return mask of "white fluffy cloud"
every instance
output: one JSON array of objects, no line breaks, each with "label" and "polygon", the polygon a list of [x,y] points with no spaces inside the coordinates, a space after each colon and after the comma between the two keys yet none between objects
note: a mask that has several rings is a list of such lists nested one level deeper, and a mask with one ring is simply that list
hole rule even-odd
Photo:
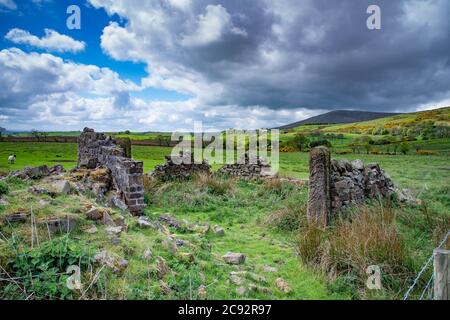
[{"label": "white fluffy cloud", "polygon": [[181,44],[185,46],[204,46],[219,41],[227,32],[245,37],[248,35],[246,31],[236,27],[232,24],[230,15],[222,5],[208,5],[205,9],[205,13],[197,16],[196,27],[195,31],[191,34],[184,36],[181,41]]},{"label": "white fluffy cloud", "polygon": [[17,44],[23,44],[32,46],[37,48],[42,49],[49,51],[64,52],[79,52],[84,50],[86,45],[84,42],[75,40],[69,36],[61,34],[56,31],[49,29],[44,30],[45,34],[41,39],[25,30],[14,28],[9,31],[6,35],[5,38]]},{"label": "white fluffy cloud", "polygon": [[17,6],[13,0],[0,0],[0,7],[2,6],[8,8],[6,9],[15,10],[17,9]]},{"label": "white fluffy cloud", "polygon": [[177,130],[192,131],[194,121],[203,121],[205,130],[209,131],[219,128],[253,128],[284,124],[294,119],[315,115],[318,111],[298,110],[275,110],[262,106],[252,106],[244,108],[234,105],[225,105],[212,107],[204,104],[194,97],[184,101],[171,102],[163,101],[150,101],[130,96],[130,92],[141,90],[141,87],[131,82],[120,79],[119,75],[106,68],[69,62],[50,54],[28,53],[16,48],[0,50],[0,83],[3,89],[0,93],[0,111],[2,126],[15,129],[23,129],[38,128],[42,130],[77,130],[84,126],[90,126],[100,130],[159,130],[164,131]]},{"label": "white fluffy cloud", "polygon": [[139,86],[129,81],[125,81],[120,78],[118,74],[107,68],[103,68],[93,65],[78,64],[73,62],[67,62],[62,59],[51,54],[43,53],[28,53],[16,48],[0,50],[0,81],[3,89],[0,93],[0,104],[5,107],[16,107],[11,102],[16,98],[22,103],[26,98],[33,99],[38,95],[42,95],[63,92],[81,92],[92,95],[107,95],[117,92],[135,90],[139,90]]}]

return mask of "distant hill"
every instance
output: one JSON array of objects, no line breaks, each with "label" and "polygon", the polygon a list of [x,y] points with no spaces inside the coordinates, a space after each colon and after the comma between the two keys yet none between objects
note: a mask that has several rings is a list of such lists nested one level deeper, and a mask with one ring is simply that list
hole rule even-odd
[{"label": "distant hill", "polygon": [[277,128],[278,129],[290,129],[298,127],[302,125],[325,124],[340,124],[353,123],[374,120],[378,119],[392,116],[399,115],[399,113],[387,113],[375,112],[359,111],[341,110],[337,110],[323,114],[300,121]]}]

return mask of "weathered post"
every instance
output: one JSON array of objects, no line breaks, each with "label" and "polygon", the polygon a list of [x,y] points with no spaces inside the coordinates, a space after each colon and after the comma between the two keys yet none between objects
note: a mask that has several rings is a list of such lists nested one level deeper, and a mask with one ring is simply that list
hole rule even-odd
[{"label": "weathered post", "polygon": [[450,300],[450,250],[439,249],[435,249],[433,253],[434,257],[434,300]]},{"label": "weathered post", "polygon": [[330,152],[328,148],[324,147],[318,147],[312,149],[310,153],[310,171],[309,186],[308,209],[308,216],[311,221],[318,223],[324,226],[328,225],[331,215],[330,184]]}]

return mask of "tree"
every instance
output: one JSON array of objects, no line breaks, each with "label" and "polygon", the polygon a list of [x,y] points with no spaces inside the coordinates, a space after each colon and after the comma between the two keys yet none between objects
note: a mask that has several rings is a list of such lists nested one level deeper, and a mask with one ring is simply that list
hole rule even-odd
[{"label": "tree", "polygon": [[400,144],[400,150],[403,155],[405,155],[409,152],[411,148],[409,144],[405,142],[404,142]]},{"label": "tree", "polygon": [[365,149],[367,154],[369,154],[372,149],[372,146],[368,141],[365,145],[364,143],[364,147]]},{"label": "tree", "polygon": [[295,148],[296,148],[300,151],[303,151],[304,148],[308,146],[310,142],[308,138],[303,134],[299,133],[297,133],[294,137],[292,141],[293,144]]},{"label": "tree", "polygon": [[332,146],[331,142],[325,139],[323,140],[314,141],[310,143],[310,147],[313,148],[320,146],[324,146],[329,148],[333,147]]},{"label": "tree", "polygon": [[32,129],[31,132],[31,136],[35,138],[36,139],[38,140],[36,141],[40,141],[40,135],[39,131],[35,130],[37,129]]},{"label": "tree", "polygon": [[0,128],[0,139],[2,137],[3,133],[7,131],[5,128],[1,127]]}]

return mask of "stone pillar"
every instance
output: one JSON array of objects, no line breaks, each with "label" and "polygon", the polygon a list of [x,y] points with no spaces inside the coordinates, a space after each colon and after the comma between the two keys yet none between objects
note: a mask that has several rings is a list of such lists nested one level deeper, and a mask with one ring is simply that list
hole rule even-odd
[{"label": "stone pillar", "polygon": [[325,226],[329,224],[331,213],[330,186],[330,151],[325,147],[318,147],[312,149],[310,153],[310,171],[309,186],[308,209],[308,217],[310,220]]},{"label": "stone pillar", "polygon": [[85,128],[83,132],[78,139],[78,166],[93,169],[99,166],[104,166],[110,169],[116,190],[120,193],[132,214],[136,215],[140,215],[145,207],[144,198],[143,173],[143,163],[140,161],[134,161],[131,157],[131,143],[130,139],[122,139],[120,146],[117,146],[115,141],[101,133],[96,133],[93,129]]}]

